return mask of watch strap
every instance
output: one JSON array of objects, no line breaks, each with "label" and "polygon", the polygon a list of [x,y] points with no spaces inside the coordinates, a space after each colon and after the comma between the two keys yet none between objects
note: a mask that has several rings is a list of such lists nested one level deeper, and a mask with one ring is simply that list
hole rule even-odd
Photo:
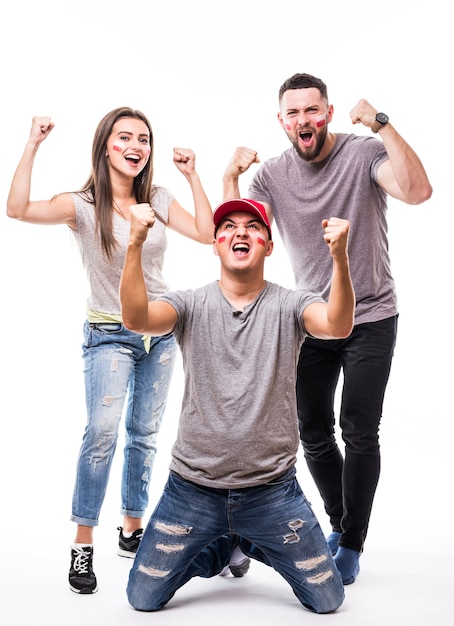
[{"label": "watch strap", "polygon": [[372,126],[371,125],[371,129],[373,133],[377,133],[384,125],[379,122],[380,121],[375,120]]}]

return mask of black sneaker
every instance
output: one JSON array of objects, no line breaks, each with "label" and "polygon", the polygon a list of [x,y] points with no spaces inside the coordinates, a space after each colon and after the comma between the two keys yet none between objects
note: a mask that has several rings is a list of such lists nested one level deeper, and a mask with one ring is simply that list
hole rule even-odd
[{"label": "black sneaker", "polygon": [[131,537],[124,537],[122,527],[117,527],[117,530],[119,530],[119,545],[117,553],[120,556],[130,558],[135,558],[136,553],[143,535],[143,529],[138,529],[132,533]]},{"label": "black sneaker", "polygon": [[227,576],[229,572],[235,577],[243,577],[248,571],[250,567],[250,558],[245,555],[241,550],[238,544],[238,539],[236,542],[236,546],[230,558],[229,564],[223,568],[219,575],[222,576]]},{"label": "black sneaker", "polygon": [[94,594],[97,590],[97,580],[92,567],[93,557],[93,547],[86,546],[81,548],[75,547],[71,547],[71,564],[69,574],[69,582],[70,588],[73,592],[81,594]]},{"label": "black sneaker", "polygon": [[246,555],[245,558],[241,563],[234,565],[229,563],[229,567],[230,571],[234,577],[242,577],[248,572],[250,565],[250,560]]}]

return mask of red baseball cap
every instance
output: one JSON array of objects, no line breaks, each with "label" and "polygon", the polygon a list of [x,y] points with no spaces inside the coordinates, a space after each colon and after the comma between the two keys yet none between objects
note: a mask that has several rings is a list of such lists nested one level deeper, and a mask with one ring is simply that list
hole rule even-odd
[{"label": "red baseball cap", "polygon": [[213,214],[213,220],[215,228],[214,237],[222,220],[229,214],[235,212],[243,212],[248,213],[259,219],[267,228],[270,240],[272,239],[271,226],[264,205],[259,202],[249,199],[230,199],[232,200],[227,200],[218,205]]}]

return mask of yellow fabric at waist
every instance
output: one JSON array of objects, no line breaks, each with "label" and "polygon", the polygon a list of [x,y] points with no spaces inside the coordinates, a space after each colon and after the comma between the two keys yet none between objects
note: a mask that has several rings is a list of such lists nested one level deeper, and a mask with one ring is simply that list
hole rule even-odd
[{"label": "yellow fabric at waist", "polygon": [[[87,309],[87,318],[90,323],[123,323],[122,319],[120,314],[109,314],[102,312],[97,311],[89,307]],[[151,344],[151,337],[147,335],[143,335],[142,339],[144,343],[145,352],[149,353]]]}]

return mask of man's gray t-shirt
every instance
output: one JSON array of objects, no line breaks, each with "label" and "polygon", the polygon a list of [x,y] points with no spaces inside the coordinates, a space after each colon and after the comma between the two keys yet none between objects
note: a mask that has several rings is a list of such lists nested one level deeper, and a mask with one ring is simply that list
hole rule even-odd
[{"label": "man's gray t-shirt", "polygon": [[374,138],[349,134],[337,134],[334,148],[324,161],[317,163],[304,162],[292,146],[280,156],[268,160],[259,168],[252,179],[248,194],[251,199],[266,202],[271,205],[278,230],[289,256],[294,274],[296,287],[321,293],[324,298],[328,297],[332,273],[332,259],[326,252],[326,244],[322,238],[321,223],[324,218],[339,217],[350,221],[349,244],[350,270],[356,297],[355,323],[379,321],[397,314],[397,302],[388,249],[386,212],[387,208],[387,195],[378,185],[376,175],[379,165],[388,159],[383,143]]},{"label": "man's gray t-shirt", "polygon": [[218,282],[194,290],[170,292],[159,298],[171,304],[179,314],[174,333],[181,350],[185,375],[185,385],[177,439],[173,448],[170,469],[194,483],[217,488],[243,488],[264,484],[282,474],[295,464],[299,441],[295,388],[297,358],[306,333],[301,315],[308,304],[322,301],[320,296],[304,291],[293,291],[268,282],[254,302],[247,306],[243,312],[236,311],[224,296]]}]

